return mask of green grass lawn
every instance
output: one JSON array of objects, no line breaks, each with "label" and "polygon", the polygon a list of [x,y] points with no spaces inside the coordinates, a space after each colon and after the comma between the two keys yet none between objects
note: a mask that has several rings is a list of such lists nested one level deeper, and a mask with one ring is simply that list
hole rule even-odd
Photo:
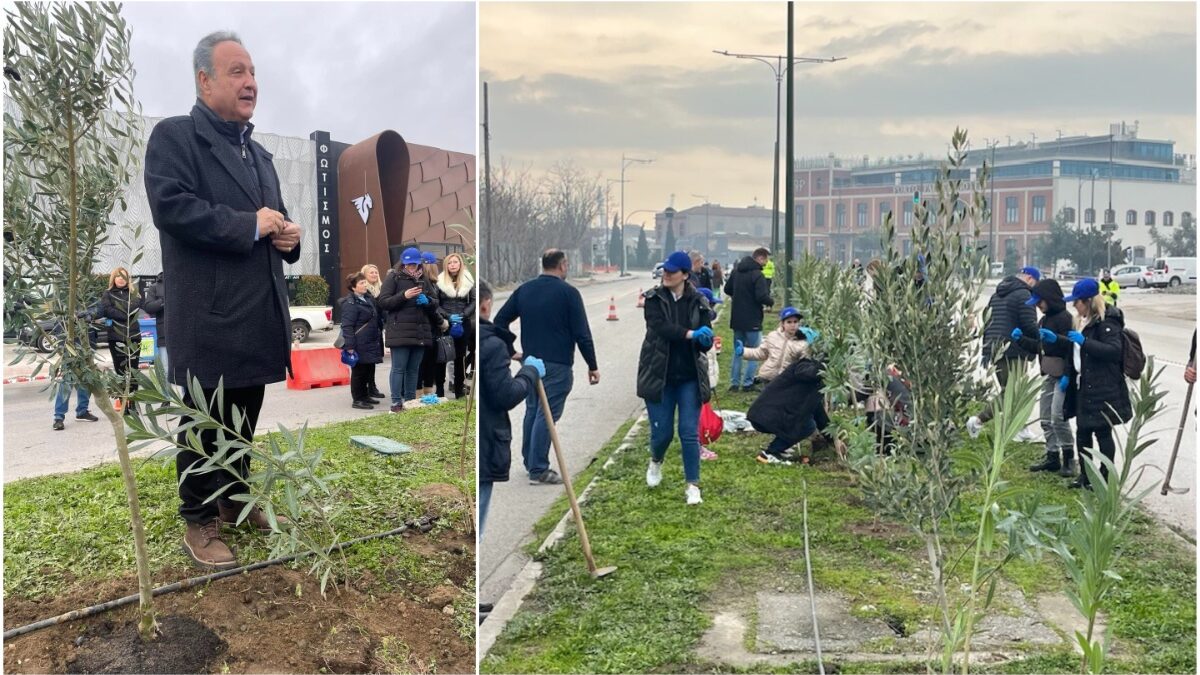
[{"label": "green grass lawn", "polygon": [[[855,613],[903,625],[910,634],[935,616],[927,594],[929,573],[921,540],[893,523],[874,533],[872,513],[862,505],[849,474],[821,454],[813,465],[760,465],[752,459],[770,438],[760,434],[725,434],[713,448],[720,459],[702,463],[703,506],[687,508],[678,445],[668,452],[663,483],[653,490],[645,487],[648,435],[643,427],[632,450],[619,454],[609,470],[597,471],[605,455],[586,471],[597,482],[583,510],[598,565],[618,565],[617,574],[596,582],[589,578],[573,527],[564,540],[541,556],[543,577],[482,664],[483,672],[734,672],[729,666],[699,662],[692,653],[716,610],[729,605],[751,607],[754,592],[782,587],[791,592],[805,591],[801,509],[802,478],[806,480],[815,584],[848,597]],[[1109,661],[1109,670],[1136,672],[1195,672],[1195,569],[1193,553],[1147,517],[1138,517],[1119,569],[1125,580],[1111,603],[1109,626],[1127,656]],[[1007,567],[1006,582],[1031,595],[1063,589],[1065,574],[1056,560],[1047,556],[1037,563],[1017,563]],[[1058,476],[1031,475],[1023,468],[1040,454],[1042,446],[1021,445],[1010,478],[1077,512],[1072,494]],[[1078,659],[1065,647],[1030,653],[1028,660],[994,667],[998,672],[1077,672]],[[719,407],[747,410],[755,394],[725,392],[733,339],[723,321],[717,331],[724,339]],[[924,672],[923,663],[879,663],[838,664],[841,672]],[[539,523],[537,532],[545,533],[561,516],[566,503],[561,503]],[[962,535],[970,529],[971,498],[962,505]],[[814,672],[815,663],[798,663],[777,672]],[[627,429],[622,428],[606,448],[615,448]],[[1007,610],[999,600],[993,611]]]},{"label": "green grass lawn", "polygon": [[[4,486],[4,596],[33,599],[56,593],[68,587],[132,574],[135,566],[126,499],[118,465],[113,463],[78,472],[17,481]],[[380,414],[309,430],[305,441],[307,449],[324,448],[324,474],[344,474],[332,486],[339,500],[348,507],[333,524],[343,540],[393,529],[425,512],[426,506],[415,491],[434,482],[454,485],[474,499],[474,443],[468,442],[467,479],[459,478],[459,449],[466,405],[452,402],[393,415]],[[178,580],[179,569],[189,564],[180,550],[184,522],[179,518],[175,468],[155,459],[137,462],[137,480],[150,557],[156,584]],[[359,544],[346,551],[351,578],[371,572],[373,588],[389,592],[446,583],[450,560],[430,559],[411,550],[399,536]],[[379,435],[414,446],[414,453],[389,457],[349,446],[350,435]],[[431,538],[452,529],[471,532],[468,505],[445,504]],[[268,559],[269,549],[261,536],[240,532],[232,537],[242,563]],[[463,608],[473,612],[474,579],[464,590]],[[472,635],[473,625],[463,629]]]}]

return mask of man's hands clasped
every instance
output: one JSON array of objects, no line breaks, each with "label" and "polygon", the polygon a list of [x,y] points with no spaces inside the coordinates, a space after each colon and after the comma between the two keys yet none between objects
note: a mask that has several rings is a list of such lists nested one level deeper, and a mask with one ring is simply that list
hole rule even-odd
[{"label": "man's hands clasped", "polygon": [[284,253],[291,252],[301,242],[301,227],[295,223],[286,220],[281,212],[265,207],[258,210],[257,215],[258,234],[260,239],[269,236],[276,249]]}]

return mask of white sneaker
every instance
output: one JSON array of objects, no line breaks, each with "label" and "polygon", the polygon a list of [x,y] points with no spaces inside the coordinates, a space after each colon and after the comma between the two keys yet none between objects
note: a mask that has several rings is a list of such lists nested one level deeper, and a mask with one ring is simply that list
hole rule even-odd
[{"label": "white sneaker", "polygon": [[662,482],[662,463],[651,460],[649,463],[646,473],[646,482],[649,487],[656,487]]},{"label": "white sneaker", "polygon": [[969,434],[971,438],[977,438],[981,432],[983,425],[982,421],[976,416],[972,416],[967,420],[966,425]]},{"label": "white sneaker", "polygon": [[685,492],[687,505],[694,505],[702,503],[702,501],[700,490],[697,485],[689,484],[686,488]]},{"label": "white sneaker", "polygon": [[1045,442],[1040,440],[1036,431],[1030,427],[1024,427],[1015,437],[1016,442],[1028,442],[1032,443],[1039,442]]}]

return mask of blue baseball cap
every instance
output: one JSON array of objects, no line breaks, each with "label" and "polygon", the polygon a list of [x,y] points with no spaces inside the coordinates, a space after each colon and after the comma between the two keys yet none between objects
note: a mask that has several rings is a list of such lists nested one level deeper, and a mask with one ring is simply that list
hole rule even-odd
[{"label": "blue baseball cap", "polygon": [[788,306],[779,312],[779,320],[782,322],[792,317],[803,318],[803,316],[794,306]]},{"label": "blue baseball cap", "polygon": [[401,259],[402,264],[422,264],[422,255],[418,248],[412,247],[408,247],[402,252]]},{"label": "blue baseball cap", "polygon": [[711,289],[704,287],[697,289],[708,301],[712,305],[719,304],[723,302],[720,298],[716,297],[714,293]]},{"label": "blue baseball cap", "polygon": [[1065,303],[1070,303],[1076,300],[1085,300],[1099,295],[1099,285],[1096,279],[1092,278],[1085,278],[1076,282],[1072,290],[1071,294],[1064,298]]},{"label": "blue baseball cap", "polygon": [[421,253],[422,263],[432,264],[437,264],[437,259],[435,254],[431,252],[425,252]]},{"label": "blue baseball cap", "polygon": [[1040,281],[1041,278],[1040,271],[1038,268],[1031,266],[1021,268],[1020,272],[1027,275],[1031,277],[1036,281]]},{"label": "blue baseball cap", "polygon": [[360,357],[357,352],[354,352],[343,350],[341,354],[341,360],[343,364],[353,367],[358,363]]},{"label": "blue baseball cap", "polygon": [[690,271],[692,267],[691,259],[687,253],[682,251],[675,251],[669,255],[663,264],[663,269],[668,272]]}]

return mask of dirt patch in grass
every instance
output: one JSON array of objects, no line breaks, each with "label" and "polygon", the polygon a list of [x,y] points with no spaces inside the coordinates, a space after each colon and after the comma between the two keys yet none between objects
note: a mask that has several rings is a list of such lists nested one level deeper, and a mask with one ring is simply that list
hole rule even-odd
[{"label": "dirt patch in grass", "polygon": [[[386,672],[396,667],[394,655],[402,652],[410,670],[435,669],[439,672],[474,672],[474,644],[461,639],[445,587],[430,589],[425,597],[413,601],[410,593],[375,593],[355,582],[321,596],[318,582],[301,571],[276,567],[217,581],[207,587],[158,597],[155,604],[163,619],[163,646],[175,645],[182,629],[197,646],[184,654],[190,658],[183,670],[172,670],[176,662],[156,660],[164,650],[131,651],[130,635],[136,643],[137,607],[132,606],[14,638],[5,643],[4,667],[7,672],[361,672]],[[135,580],[129,578],[70,590],[51,600],[32,602],[10,597],[5,603],[5,623],[8,628],[91,604],[100,596],[111,598],[131,592]],[[385,663],[380,654],[386,646],[389,657]],[[183,622],[192,621],[190,630]]]},{"label": "dirt patch in grass", "polygon": [[188,617],[168,616],[158,622],[160,634],[153,643],[146,643],[139,638],[137,623],[129,623],[118,626],[109,621],[100,627],[96,635],[77,637],[76,642],[79,648],[77,657],[69,664],[68,673],[165,673],[175,674],[207,672],[212,662],[220,658],[227,646],[215,633],[202,624]]}]

